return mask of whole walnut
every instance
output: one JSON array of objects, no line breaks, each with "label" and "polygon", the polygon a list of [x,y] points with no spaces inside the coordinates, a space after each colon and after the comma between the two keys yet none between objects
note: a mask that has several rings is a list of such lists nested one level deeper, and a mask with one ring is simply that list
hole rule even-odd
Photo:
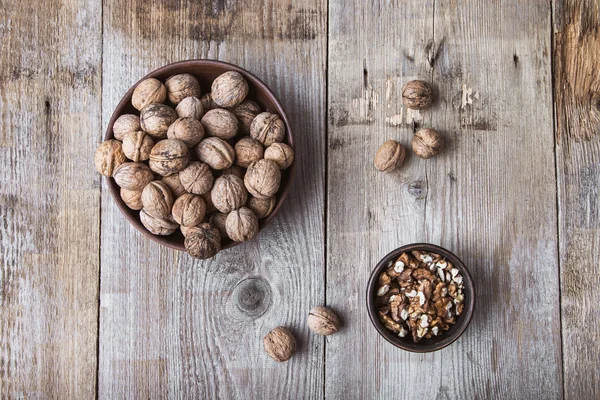
[{"label": "whole walnut", "polygon": [[175,232],[179,225],[173,221],[169,219],[161,218],[154,217],[147,213],[145,209],[140,210],[140,220],[146,229],[155,235],[169,235]]},{"label": "whole walnut", "polygon": [[201,100],[197,97],[190,96],[185,98],[177,105],[175,110],[177,114],[180,118],[193,118],[199,121],[204,114],[204,109]]},{"label": "whole walnut", "polygon": [[228,168],[233,164],[235,156],[234,150],[228,143],[221,139],[216,137],[208,137],[200,142],[195,148],[198,159],[207,164],[212,168],[216,170],[222,170]]},{"label": "whole walnut", "polygon": [[261,219],[265,218],[270,215],[273,211],[276,205],[276,197],[271,197],[263,199],[260,199],[250,195],[247,201],[246,207],[253,211],[257,218]]},{"label": "whole walnut", "polygon": [[187,251],[193,257],[201,259],[207,259],[216,255],[221,250],[221,238],[219,230],[208,223],[202,223],[197,228],[187,234],[184,244]]},{"label": "whole walnut", "polygon": [[152,149],[149,159],[149,165],[152,170],[153,171],[160,175],[165,176],[171,175],[182,170],[187,166],[190,157],[188,148],[184,143],[178,140],[170,139],[159,141]]},{"label": "whole walnut", "polygon": [[129,190],[121,188],[120,193],[121,198],[126,204],[130,209],[137,210],[142,210],[143,206],[141,198],[142,191],[136,190]]},{"label": "whole walnut", "polygon": [[165,84],[167,91],[167,96],[170,102],[174,104],[179,104],[184,99],[188,97],[195,97],[200,98],[201,94],[200,83],[195,77],[189,74],[180,74],[169,77],[166,81]]},{"label": "whole walnut", "polygon": [[173,197],[167,185],[161,181],[152,181],[143,189],[141,197],[143,208],[148,215],[156,218],[169,219],[173,205]]},{"label": "whole walnut", "polygon": [[258,220],[255,214],[247,207],[243,207],[232,211],[228,215],[226,221],[226,231],[228,236],[233,240],[237,242],[243,242],[252,239],[257,235],[259,227],[258,224]]},{"label": "whole walnut", "polygon": [[296,342],[292,333],[286,328],[280,326],[275,328],[264,337],[263,342],[265,350],[272,359],[278,362],[283,362],[289,360],[295,352],[296,348]]},{"label": "whole walnut", "polygon": [[212,109],[219,108],[219,106],[213,101],[211,93],[209,92],[202,96],[200,99],[205,113]]},{"label": "whole walnut", "polygon": [[226,229],[226,221],[227,217],[229,214],[217,212],[217,213],[212,214],[209,221],[212,226],[216,227],[219,231],[221,235],[221,238],[227,238],[228,236]]},{"label": "whole walnut", "polygon": [[94,157],[94,161],[96,169],[101,175],[109,177],[113,175],[116,169],[121,165],[126,162],[126,157],[122,149],[121,142],[111,139],[101,143],[97,148]]},{"label": "whole walnut", "polygon": [[191,234],[193,233],[200,232],[201,230],[198,226],[194,226],[188,227],[180,225],[179,228],[184,237],[186,237]]},{"label": "whole walnut", "polygon": [[142,191],[146,185],[154,180],[154,175],[148,166],[142,163],[128,162],[122,164],[114,171],[113,176],[117,185],[125,189]]},{"label": "whole walnut", "polygon": [[294,159],[294,152],[292,148],[288,145],[284,143],[274,143],[265,149],[264,154],[264,158],[275,162],[281,170],[287,169],[293,163]]},{"label": "whole walnut", "polygon": [[276,194],[280,186],[281,174],[278,166],[273,161],[263,159],[249,165],[244,178],[244,183],[249,192],[255,197],[263,199],[271,197]]},{"label": "whole walnut", "polygon": [[163,104],[149,104],[141,110],[140,117],[140,123],[142,130],[156,138],[163,139],[167,137],[168,128],[177,118],[176,112],[168,106]]},{"label": "whole walnut", "polygon": [[244,173],[240,167],[235,164],[232,164],[231,166],[221,171],[221,175],[224,175],[231,174],[243,179],[244,175]]},{"label": "whole walnut", "polygon": [[422,128],[415,133],[412,142],[412,147],[415,154],[421,158],[426,159],[430,158],[438,154],[443,149],[444,143],[443,139],[437,131],[427,128]]},{"label": "whole walnut", "polygon": [[217,210],[214,205],[212,201],[212,195],[211,191],[208,192],[201,195],[200,195],[203,199],[205,201],[206,207],[206,213],[209,214],[216,212]]},{"label": "whole walnut", "polygon": [[253,139],[257,140],[267,147],[276,142],[281,142],[285,136],[285,125],[278,115],[267,112],[264,112],[257,115],[251,123],[250,131],[250,135]]},{"label": "whole walnut", "polygon": [[146,134],[146,132],[140,130],[140,131],[133,132],[126,134],[123,140],[122,148],[127,158],[135,162],[144,161],[149,159],[150,153],[154,146],[154,142],[150,136]]},{"label": "whole walnut", "polygon": [[318,334],[327,336],[339,332],[340,323],[338,317],[333,311],[325,307],[319,306],[311,309],[307,321],[309,329]]},{"label": "whole walnut", "polygon": [[187,117],[177,119],[168,129],[167,134],[168,139],[174,139],[182,141],[189,147],[194,147],[204,138],[204,127],[198,120]]},{"label": "whole walnut", "polygon": [[228,213],[245,205],[248,194],[243,182],[241,179],[234,175],[223,175],[217,178],[211,191],[212,202],[216,209],[223,213]]},{"label": "whole walnut", "polygon": [[220,108],[215,108],[205,113],[201,120],[201,122],[208,136],[214,136],[226,140],[235,136],[238,131],[238,121],[234,114],[227,110]]},{"label": "whole walnut", "polygon": [[120,141],[123,141],[124,137],[127,133],[133,132],[141,130],[140,121],[139,116],[132,114],[123,114],[116,119],[113,125],[113,132],[114,138]]},{"label": "whole walnut", "polygon": [[148,78],[139,83],[134,90],[132,97],[132,103],[135,108],[140,111],[148,105],[154,103],[163,103],[167,97],[167,91],[164,85],[158,80],[154,78]]},{"label": "whole walnut", "polygon": [[424,81],[418,80],[414,80],[407,83],[402,90],[402,99],[405,106],[411,109],[420,110],[430,107],[433,101],[433,90],[430,84]]},{"label": "whole walnut", "polygon": [[246,135],[250,135],[250,127],[252,122],[257,115],[261,112],[260,108],[256,102],[250,100],[246,100],[231,109],[231,112],[235,115],[239,122],[239,131]]},{"label": "whole walnut", "polygon": [[406,156],[406,152],[403,146],[395,140],[388,140],[379,147],[374,160],[374,164],[377,169],[384,172],[390,172],[403,164]]},{"label": "whole walnut", "polygon": [[188,227],[195,226],[201,223],[205,216],[206,208],[204,201],[201,197],[191,194],[184,194],[175,200],[172,209],[172,215],[174,220],[181,225]]},{"label": "whole walnut", "polygon": [[246,168],[253,162],[262,159],[264,154],[264,149],[261,143],[249,137],[244,137],[237,142],[234,147],[235,155],[235,164],[241,167]]},{"label": "whole walnut", "polygon": [[184,188],[187,192],[199,195],[209,192],[213,186],[214,180],[213,174],[208,165],[201,162],[191,162],[188,166],[179,173],[179,179]]},{"label": "whole walnut", "polygon": [[246,81],[240,73],[235,71],[229,71],[222,74],[213,81],[211,88],[211,93],[213,101],[221,107],[233,107],[241,103],[247,96],[249,89],[248,83]]},{"label": "whole walnut", "polygon": [[169,188],[174,198],[178,198],[183,194],[187,192],[181,182],[179,177],[179,173],[177,173],[172,175],[166,176],[162,178],[162,182],[166,184]]}]

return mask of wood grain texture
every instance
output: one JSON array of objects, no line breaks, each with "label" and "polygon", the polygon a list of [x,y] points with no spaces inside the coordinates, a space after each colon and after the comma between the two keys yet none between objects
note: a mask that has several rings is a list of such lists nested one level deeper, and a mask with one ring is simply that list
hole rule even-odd
[{"label": "wood grain texture", "polygon": [[[105,126],[121,95],[146,72],[170,62],[193,58],[213,58],[238,64],[264,80],[279,97],[287,111],[296,132],[298,170],[293,189],[281,213],[255,240],[221,253],[211,261],[201,262],[153,243],[131,228],[108,196],[104,194],[102,204],[102,252],[100,331],[99,398],[163,397],[242,398],[314,398],[323,396],[323,339],[309,334],[305,322],[310,307],[323,302],[324,237],[323,233],[325,112],[326,3],[320,0],[286,1],[219,1],[195,2],[130,0],[124,1],[104,1],[103,121]],[[295,333],[299,344],[298,354],[286,364],[275,364],[262,349],[262,337],[277,325],[287,326]]]},{"label": "wood grain texture", "polygon": [[565,397],[569,399],[600,398],[600,382],[596,365],[600,357],[598,326],[600,322],[600,315],[596,309],[600,296],[597,289],[600,283],[597,265],[600,261],[600,205],[598,188],[600,184],[600,79],[598,72],[600,65],[600,5],[594,1],[556,1],[554,10],[555,52],[554,58],[556,115],[556,155],[558,172],[560,249],[561,261],[561,286]]},{"label": "wood grain texture", "polygon": [[[490,1],[450,2],[344,2],[330,1],[328,222],[327,303],[342,311],[346,329],[326,342],[326,398],[339,398],[349,393],[358,398],[560,398],[562,394],[557,237],[556,185],[553,146],[550,11],[548,2]],[[384,341],[370,325],[365,306],[364,292],[369,273],[380,258],[395,248],[420,240],[443,245],[461,257],[472,273],[478,292],[473,322],[460,341],[437,353],[420,355],[403,352]],[[404,167],[387,175],[376,171],[371,161],[380,143],[395,138],[410,149],[413,122],[440,130],[447,141],[446,151],[434,159],[420,160],[411,152]],[[414,112],[401,107],[401,85],[416,78],[432,81],[439,91],[437,105],[425,112]]]},{"label": "wood grain texture", "polygon": [[73,0],[60,3],[3,1],[0,5],[0,221],[0,398],[94,398],[96,390],[96,361],[99,259],[99,180],[92,162],[95,148],[100,138],[101,40],[100,3]]}]

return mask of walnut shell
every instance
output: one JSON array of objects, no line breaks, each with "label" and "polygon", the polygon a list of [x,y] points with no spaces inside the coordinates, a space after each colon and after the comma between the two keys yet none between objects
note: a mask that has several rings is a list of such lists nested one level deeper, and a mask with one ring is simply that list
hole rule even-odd
[{"label": "walnut shell", "polygon": [[250,131],[250,135],[253,139],[257,140],[267,147],[276,142],[281,142],[285,136],[285,125],[278,115],[267,112],[264,112],[257,115],[251,123]]},{"label": "walnut shell", "polygon": [[212,109],[219,108],[219,106],[213,101],[211,93],[209,92],[202,96],[200,99],[205,113]]},{"label": "walnut shell", "polygon": [[150,168],[146,164],[131,162],[127,162],[122,164],[114,171],[113,176],[117,185],[125,189],[142,191],[146,185],[154,180],[154,175]]},{"label": "walnut shell", "polygon": [[147,213],[145,209],[140,210],[140,220],[146,229],[155,235],[169,235],[175,232],[178,227],[176,223],[168,219],[158,218],[152,216]]},{"label": "walnut shell", "polygon": [[212,201],[212,195],[211,191],[208,192],[201,195],[200,195],[203,199],[205,201],[206,207],[206,213],[209,214],[216,212],[217,210],[214,205]]},{"label": "walnut shell", "polygon": [[318,334],[327,336],[339,332],[340,323],[338,317],[333,311],[325,307],[319,306],[311,309],[307,321],[309,329]]},{"label": "walnut shell", "polygon": [[195,226],[201,223],[205,216],[206,206],[203,199],[199,196],[191,194],[185,194],[176,199],[172,208],[172,215],[174,220],[181,225],[188,227]]},{"label": "walnut shell", "polygon": [[421,158],[426,159],[430,158],[438,154],[443,149],[444,143],[443,139],[437,131],[427,128],[422,128],[415,133],[412,142],[412,147],[415,154]]},{"label": "walnut shell", "polygon": [[139,83],[134,90],[132,97],[132,103],[135,108],[140,111],[148,105],[154,103],[163,103],[167,97],[167,91],[164,85],[158,80],[154,78],[148,78]]},{"label": "walnut shell", "polygon": [[137,210],[142,210],[143,206],[141,198],[142,191],[136,190],[129,190],[121,188],[120,191],[120,197],[126,204],[130,209]]},{"label": "walnut shell", "polygon": [[201,259],[207,259],[216,255],[221,250],[221,238],[219,230],[208,223],[201,223],[198,227],[187,234],[184,244],[187,251],[193,257]]},{"label": "walnut shell", "polygon": [[263,159],[251,164],[248,168],[244,179],[244,183],[249,192],[255,197],[262,199],[269,198],[276,194],[280,186],[281,174],[278,166],[273,161]]},{"label": "walnut shell", "polygon": [[125,134],[141,130],[140,121],[139,116],[132,114],[123,114],[116,119],[113,125],[113,132],[114,138],[120,141],[123,141]]},{"label": "walnut shell", "polygon": [[149,104],[141,110],[140,117],[140,123],[142,130],[156,138],[163,139],[167,137],[168,128],[177,118],[176,112],[170,107],[163,104]]},{"label": "walnut shell", "polygon": [[152,181],[143,189],[141,197],[143,208],[148,215],[156,218],[167,219],[170,217],[173,204],[173,197],[167,185],[161,181]]},{"label": "walnut shell", "polygon": [[177,173],[172,175],[163,177],[162,180],[169,188],[175,199],[187,192],[181,182],[179,177],[179,173]]},{"label": "walnut shell", "polygon": [[150,153],[154,146],[154,142],[150,136],[145,133],[147,132],[141,131],[132,132],[125,135],[122,146],[124,154],[131,160],[135,162],[144,161],[149,159]]},{"label": "walnut shell", "polygon": [[175,110],[177,114],[180,118],[193,118],[199,121],[204,114],[204,109],[201,101],[199,98],[191,96],[183,99],[177,106]]},{"label": "walnut shell", "polygon": [[257,235],[259,227],[258,224],[258,219],[254,213],[247,207],[243,207],[232,211],[228,215],[226,221],[226,231],[228,236],[233,240],[237,242],[243,242],[252,239]]},{"label": "walnut shell", "polygon": [[226,229],[226,221],[227,217],[229,214],[217,212],[212,215],[211,216],[209,221],[212,226],[216,227],[219,231],[221,235],[221,238],[227,238],[228,236]]},{"label": "walnut shell", "polygon": [[227,110],[221,108],[217,108],[209,111],[202,117],[201,122],[204,127],[205,131],[208,136],[214,136],[226,140],[235,136],[238,131],[238,121],[234,114]]},{"label": "walnut shell", "polygon": [[231,109],[231,112],[235,115],[238,120],[239,124],[239,131],[246,135],[250,135],[250,130],[251,124],[255,117],[261,112],[260,108],[256,102],[250,100],[246,100]]},{"label": "walnut shell", "polygon": [[231,166],[221,171],[221,175],[225,175],[230,174],[234,175],[242,179],[244,178],[244,173],[240,167],[234,164],[231,165]]},{"label": "walnut shell", "polygon": [[234,150],[228,143],[221,139],[216,137],[208,137],[200,142],[195,148],[198,159],[207,164],[212,168],[216,170],[220,170],[228,168],[233,164],[235,156]]},{"label": "walnut shell", "polygon": [[296,342],[292,333],[286,328],[280,326],[275,328],[266,335],[263,340],[263,344],[266,352],[272,359],[278,362],[283,362],[289,360],[295,352],[296,348]]},{"label": "walnut shell", "polygon": [[276,205],[276,198],[275,196],[263,199],[260,199],[250,195],[247,201],[246,207],[253,211],[257,218],[261,219],[265,218],[270,215],[273,211]]},{"label": "walnut shell", "polygon": [[178,140],[170,139],[159,141],[152,149],[149,159],[149,165],[152,170],[160,175],[165,176],[171,175],[182,170],[187,166],[190,157],[188,148],[184,143]]},{"label": "walnut shell", "polygon": [[264,149],[261,143],[249,137],[244,137],[237,142],[234,147],[235,155],[235,164],[241,167],[246,168],[253,162],[262,159],[264,154]]},{"label": "walnut shell", "polygon": [[167,96],[170,102],[174,104],[178,104],[187,97],[196,97],[200,98],[201,94],[200,84],[196,78],[189,74],[179,74],[170,77],[166,80],[165,84],[167,91]]},{"label": "walnut shell", "polygon": [[294,159],[294,152],[292,148],[288,145],[284,143],[274,143],[265,149],[264,154],[264,158],[275,162],[281,170],[287,169],[293,163]]},{"label": "walnut shell", "polygon": [[109,177],[113,175],[116,169],[121,165],[126,162],[126,157],[122,149],[121,142],[111,139],[101,143],[97,148],[94,157],[94,161],[96,169],[101,175]]},{"label": "walnut shell", "polygon": [[216,209],[223,213],[228,213],[243,206],[246,203],[248,194],[243,182],[241,179],[234,175],[223,175],[216,179],[211,194],[212,201]]},{"label": "walnut shell", "polygon": [[406,156],[406,152],[403,146],[395,140],[388,140],[381,145],[378,150],[374,159],[374,164],[377,169],[384,172],[390,172],[403,164]]},{"label": "walnut shell", "polygon": [[194,226],[188,227],[180,225],[180,230],[184,237],[186,237],[191,234],[196,232],[200,232],[201,230],[198,226]]},{"label": "walnut shell", "polygon": [[194,147],[204,138],[204,127],[198,120],[187,117],[177,119],[168,129],[167,134],[168,139],[174,139],[182,141],[189,147]]},{"label": "walnut shell", "polygon": [[221,107],[233,107],[241,103],[247,96],[249,89],[248,83],[240,73],[235,71],[228,71],[217,77],[213,82],[211,88],[211,93],[213,101]]},{"label": "walnut shell", "polygon": [[433,101],[433,90],[430,84],[424,81],[418,80],[414,80],[407,83],[402,90],[402,100],[405,106],[411,109],[420,110],[430,107]]},{"label": "walnut shell", "polygon": [[179,178],[183,186],[187,192],[199,195],[209,192],[213,186],[214,180],[213,174],[208,165],[201,162],[191,162],[188,166],[179,173]]}]

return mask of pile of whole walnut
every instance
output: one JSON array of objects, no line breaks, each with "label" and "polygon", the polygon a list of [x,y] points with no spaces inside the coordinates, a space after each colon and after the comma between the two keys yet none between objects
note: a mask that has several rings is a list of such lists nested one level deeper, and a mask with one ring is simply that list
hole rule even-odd
[{"label": "pile of whole walnut", "polygon": [[164,83],[154,78],[144,79],[134,90],[131,103],[140,113],[121,115],[113,125],[114,138],[100,144],[95,155],[95,166],[102,175],[113,178],[121,188],[120,196],[130,209],[139,210],[141,223],[154,235],[171,235],[179,228],[185,237],[185,247],[190,255],[202,259],[213,257],[221,248],[222,242],[228,238],[237,242],[249,240],[258,233],[259,219],[266,218],[274,209],[281,178],[281,170],[288,168],[294,160],[293,148],[283,142],[286,136],[285,125],[278,115],[262,111],[257,103],[246,99],[250,87],[239,72],[228,71],[212,81],[211,92],[202,96],[199,82],[193,75],[183,74],[171,76]]},{"label": "pile of whole walnut", "polygon": [[405,337],[410,333],[414,342],[418,342],[423,338],[429,338],[443,334],[451,325],[456,323],[457,316],[461,315],[464,309],[463,277],[451,263],[438,254],[413,251],[409,253],[402,253],[396,260],[391,262],[387,270],[381,273],[379,277],[375,302],[378,312],[378,316],[385,328],[401,337]]}]

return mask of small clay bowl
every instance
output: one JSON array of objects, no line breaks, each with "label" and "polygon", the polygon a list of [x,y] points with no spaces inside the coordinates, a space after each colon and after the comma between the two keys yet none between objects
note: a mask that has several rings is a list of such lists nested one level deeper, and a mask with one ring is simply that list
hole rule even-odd
[{"label": "small clay bowl", "polygon": [[[367,288],[367,306],[370,319],[378,333],[394,346],[411,352],[424,353],[431,352],[442,349],[457,340],[466,329],[470,322],[474,311],[475,294],[473,281],[469,272],[462,261],[455,255],[446,249],[436,245],[423,243],[416,243],[400,247],[386,255],[377,265],[371,274]],[[440,335],[429,339],[423,338],[419,343],[414,343],[410,334],[402,338],[385,328],[378,318],[375,302],[379,274],[388,268],[390,263],[398,258],[403,253],[415,250],[438,254],[444,257],[456,267],[463,278],[465,302],[464,311],[457,319],[456,323]]]},{"label": "small clay bowl", "polygon": [[[285,124],[286,132],[285,142],[295,150],[292,129],[286,113],[278,99],[265,83],[249,72],[235,65],[213,60],[188,60],[174,63],[164,66],[149,73],[129,89],[117,106],[108,124],[104,140],[113,139],[113,124],[121,114],[132,114],[139,115],[139,111],[135,109],[131,103],[132,94],[136,86],[143,80],[151,77],[156,78],[163,82],[170,76],[183,73],[191,74],[199,80],[203,94],[210,92],[211,83],[217,77],[226,71],[236,71],[243,75],[249,85],[249,92],[247,99],[255,101],[261,106],[261,110],[278,114]],[[174,249],[185,251],[184,238],[179,229],[172,235],[164,236],[154,235],[145,228],[139,219],[139,211],[131,210],[120,197],[120,189],[113,178],[106,178],[109,190],[118,206],[125,216],[135,228],[151,239],[161,244]],[[294,161],[291,166],[282,172],[280,188],[277,194],[277,202],[273,211],[267,218],[260,220],[259,231],[263,229],[277,214],[290,190],[294,173],[296,162]],[[232,248],[239,243],[229,240],[222,244],[222,249]]]}]

